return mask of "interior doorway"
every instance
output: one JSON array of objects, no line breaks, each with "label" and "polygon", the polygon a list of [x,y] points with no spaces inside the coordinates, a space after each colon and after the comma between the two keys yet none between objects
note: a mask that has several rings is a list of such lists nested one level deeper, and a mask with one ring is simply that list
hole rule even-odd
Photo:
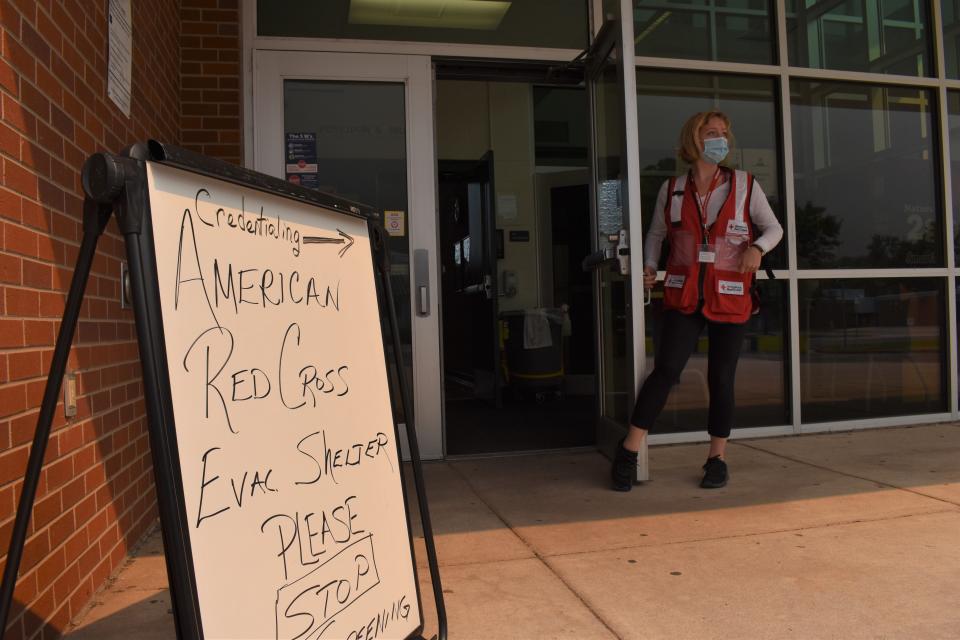
[{"label": "interior doorway", "polygon": [[580,263],[591,251],[589,144],[589,112],[586,91],[581,87],[544,86],[533,82],[446,78],[440,66],[436,90],[438,193],[445,443],[448,456],[593,446],[597,412],[593,276],[583,271]]}]

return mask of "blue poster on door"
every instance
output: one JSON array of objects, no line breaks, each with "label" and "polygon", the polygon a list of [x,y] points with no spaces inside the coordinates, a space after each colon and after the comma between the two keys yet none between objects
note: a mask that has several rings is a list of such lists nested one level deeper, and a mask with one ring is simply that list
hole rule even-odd
[{"label": "blue poster on door", "polygon": [[305,187],[314,189],[319,188],[316,140],[316,134],[311,132],[287,132],[286,137],[286,180]]}]

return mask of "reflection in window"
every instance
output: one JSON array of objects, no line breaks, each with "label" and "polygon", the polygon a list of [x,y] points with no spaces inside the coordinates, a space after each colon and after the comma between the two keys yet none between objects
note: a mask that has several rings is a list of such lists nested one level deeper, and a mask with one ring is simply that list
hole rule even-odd
[{"label": "reflection in window", "polygon": [[[762,280],[759,282],[761,298],[761,312],[751,318],[742,348],[736,376],[736,428],[785,425],[790,422],[787,368],[789,345],[786,314],[787,304],[787,286],[785,282]],[[666,406],[658,418],[654,433],[666,433],[703,430],[707,422],[709,402],[707,379],[708,360],[707,355],[708,344],[707,331],[703,331],[697,348],[670,394]],[[654,290],[654,300],[645,315],[646,321],[647,356],[646,371],[653,371],[655,349],[660,345],[662,289]]]},{"label": "reflection in window", "polygon": [[954,249],[955,257],[960,256],[960,93],[951,90],[948,94],[948,120],[951,168],[951,176],[953,208],[954,238]]},{"label": "reflection in window", "polygon": [[634,11],[636,55],[647,56],[770,64],[774,62],[770,0],[702,0],[696,3],[685,0],[634,0]]},{"label": "reflection in window", "polygon": [[582,49],[587,46],[588,8],[586,0],[550,0],[548,9],[540,0],[328,0],[309,2],[298,0],[257,0],[257,30],[259,36],[333,38],[402,41],[462,43]]},{"label": "reflection in window", "polygon": [[941,5],[943,25],[943,37],[945,58],[946,76],[955,79],[960,78],[960,0],[941,0]]},{"label": "reflection in window", "polygon": [[802,280],[799,284],[801,418],[805,423],[939,412],[947,410],[944,360],[946,355],[944,281],[939,279],[898,278],[894,279]]},{"label": "reflection in window", "polygon": [[[746,170],[753,174],[767,196],[774,211],[783,225],[780,153],[778,146],[776,104],[777,84],[770,78],[656,71],[640,69],[637,73],[639,128],[639,156],[641,171],[641,206],[644,228],[649,228],[657,195],[663,181],[688,169],[682,165],[677,152],[680,130],[685,121],[694,113],[715,109],[723,110],[731,119],[734,140],[727,165]],[[786,237],[765,260],[763,265],[778,268],[786,267]],[[666,253],[661,253],[665,265]]]},{"label": "reflection in window", "polygon": [[864,268],[931,267],[943,265],[942,218],[937,178],[937,140],[931,90],[897,87],[791,81],[798,263],[801,268],[856,267]]},{"label": "reflection in window", "polygon": [[922,76],[932,73],[929,42],[926,26],[929,22],[927,3],[913,0],[786,0],[789,59],[791,65],[815,68]]}]

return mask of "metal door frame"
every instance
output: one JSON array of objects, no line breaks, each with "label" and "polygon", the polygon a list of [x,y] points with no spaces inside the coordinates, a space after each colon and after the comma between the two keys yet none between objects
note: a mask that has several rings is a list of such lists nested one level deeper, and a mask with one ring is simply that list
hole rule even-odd
[{"label": "metal door frame", "polygon": [[[623,20],[618,17],[607,30],[600,28],[591,47],[586,69],[591,122],[591,221],[593,226],[594,250],[599,252],[598,207],[597,199],[598,179],[595,152],[597,146],[595,89],[594,78],[612,52],[616,52],[618,60],[618,82],[622,90],[623,105],[623,155],[626,173],[621,193],[630,246],[630,292],[628,308],[629,347],[633,355],[632,379],[632,392],[629,397],[631,407],[640,382],[644,379],[646,362],[644,291],[641,283],[635,276],[643,273],[642,226],[640,203],[640,174],[639,159],[634,150],[639,149],[635,63],[633,47],[623,48],[622,42],[633,42],[634,32],[632,20]],[[616,443],[629,425],[618,424],[604,416],[604,366],[601,336],[602,322],[602,296],[599,284],[599,275],[595,275],[594,293],[595,321],[598,328],[596,337],[598,414],[597,444],[601,451],[608,454],[612,452]],[[642,481],[649,479],[649,467],[646,441],[638,455],[637,480]],[[632,0],[620,0],[620,16],[632,16]]]}]

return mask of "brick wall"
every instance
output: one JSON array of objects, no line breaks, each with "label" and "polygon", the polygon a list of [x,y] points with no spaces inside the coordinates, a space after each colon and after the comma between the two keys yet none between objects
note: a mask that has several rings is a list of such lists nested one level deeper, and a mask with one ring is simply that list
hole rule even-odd
[{"label": "brick wall", "polygon": [[[82,196],[79,171],[87,155],[100,150],[117,151],[130,142],[153,136],[175,142],[180,140],[180,25],[178,0],[133,0],[134,46],[132,118],[124,117],[106,95],[107,33],[106,0],[0,0],[2,51],[0,58],[0,166],[0,457],[0,554],[5,554],[58,325],[79,243]],[[112,224],[100,243],[68,369],[78,374],[79,395],[78,416],[65,420],[62,404],[57,410],[15,596],[16,602],[8,639],[56,637],[123,560],[128,549],[156,519],[155,501],[132,311],[119,309],[118,292],[122,242]]]},{"label": "brick wall", "polygon": [[193,150],[237,164],[242,163],[240,92],[240,37],[238,0],[181,0],[182,33],[181,37],[182,107],[182,145]]}]

